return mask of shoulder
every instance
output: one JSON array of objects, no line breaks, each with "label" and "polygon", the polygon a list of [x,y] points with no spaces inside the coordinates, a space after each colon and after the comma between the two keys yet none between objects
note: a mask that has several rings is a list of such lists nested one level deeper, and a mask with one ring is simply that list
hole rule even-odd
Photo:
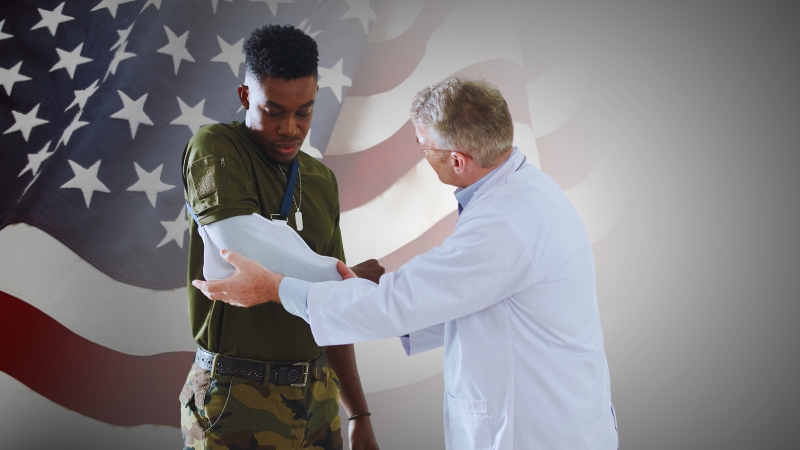
[{"label": "shoulder", "polygon": [[197,131],[187,143],[184,153],[184,165],[190,165],[195,161],[212,156],[216,158],[225,157],[232,157],[243,161],[247,159],[247,136],[243,135],[236,122],[229,124],[214,124],[206,126]]},{"label": "shoulder", "polygon": [[528,165],[511,174],[504,180],[489,188],[478,197],[473,199],[475,203],[472,213],[483,219],[489,217],[502,218],[514,227],[527,231],[539,230],[565,220],[573,219],[570,209],[571,205],[561,189],[551,178],[532,165]]},{"label": "shoulder", "polygon": [[549,176],[534,166],[530,166],[512,175],[507,182],[497,187],[487,206],[493,213],[507,216],[520,231],[522,235],[532,239],[543,239],[555,247],[560,246],[568,250],[579,246],[590,245],[582,219],[564,190]]},{"label": "shoulder", "polygon": [[303,170],[304,174],[311,174],[319,176],[329,180],[335,184],[336,180],[334,173],[326,165],[309,155],[301,151],[297,157],[299,163]]},{"label": "shoulder", "polygon": [[215,124],[204,126],[194,134],[188,143],[188,147],[205,147],[211,144],[219,144],[227,141],[232,143],[233,140],[239,138],[236,128],[234,124]]}]

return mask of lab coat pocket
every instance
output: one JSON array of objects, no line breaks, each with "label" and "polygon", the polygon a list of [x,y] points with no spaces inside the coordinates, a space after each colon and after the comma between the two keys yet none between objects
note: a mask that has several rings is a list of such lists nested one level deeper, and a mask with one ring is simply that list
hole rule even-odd
[{"label": "lab coat pocket", "polygon": [[491,449],[491,433],[486,403],[484,399],[475,400],[467,399],[456,399],[447,393],[447,415],[446,420],[447,450],[461,450],[465,449],[486,450]]}]

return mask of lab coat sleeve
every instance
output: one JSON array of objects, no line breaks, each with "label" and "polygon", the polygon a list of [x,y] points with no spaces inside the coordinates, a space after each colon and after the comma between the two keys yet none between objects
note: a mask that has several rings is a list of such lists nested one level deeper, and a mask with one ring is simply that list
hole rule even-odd
[{"label": "lab coat sleeve", "polygon": [[490,208],[484,208],[483,212],[461,218],[455,231],[441,246],[414,258],[395,272],[383,275],[377,285],[367,280],[351,279],[340,282],[313,283],[309,289],[308,308],[310,323],[316,342],[320,345],[336,345],[404,335],[474,313],[527,288],[533,283],[533,264],[521,233],[508,217]]},{"label": "lab coat sleeve", "polygon": [[221,257],[220,248],[232,250],[256,261],[268,269],[286,276],[308,281],[319,281],[342,280],[336,268],[337,259],[319,255],[313,252],[297,233],[284,223],[274,223],[257,214],[232,217],[199,227],[198,231],[204,243],[204,257],[203,274],[206,280],[216,280],[226,278],[234,273],[235,268]]},{"label": "lab coat sleeve", "polygon": [[400,337],[402,344],[407,355],[411,356],[425,352],[440,347],[444,346],[444,324],[438,324]]}]

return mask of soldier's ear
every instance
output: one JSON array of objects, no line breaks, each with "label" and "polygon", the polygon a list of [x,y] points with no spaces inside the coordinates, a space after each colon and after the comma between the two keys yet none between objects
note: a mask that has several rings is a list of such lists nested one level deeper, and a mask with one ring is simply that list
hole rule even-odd
[{"label": "soldier's ear", "polygon": [[249,87],[243,84],[239,86],[237,91],[240,102],[242,106],[245,110],[249,110]]}]

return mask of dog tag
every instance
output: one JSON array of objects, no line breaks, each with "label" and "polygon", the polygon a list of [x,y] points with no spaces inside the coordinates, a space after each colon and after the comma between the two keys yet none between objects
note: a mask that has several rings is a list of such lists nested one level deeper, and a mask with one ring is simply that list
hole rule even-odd
[{"label": "dog tag", "polygon": [[295,218],[296,226],[297,231],[302,231],[303,229],[303,220],[301,211],[297,210],[295,214]]}]

